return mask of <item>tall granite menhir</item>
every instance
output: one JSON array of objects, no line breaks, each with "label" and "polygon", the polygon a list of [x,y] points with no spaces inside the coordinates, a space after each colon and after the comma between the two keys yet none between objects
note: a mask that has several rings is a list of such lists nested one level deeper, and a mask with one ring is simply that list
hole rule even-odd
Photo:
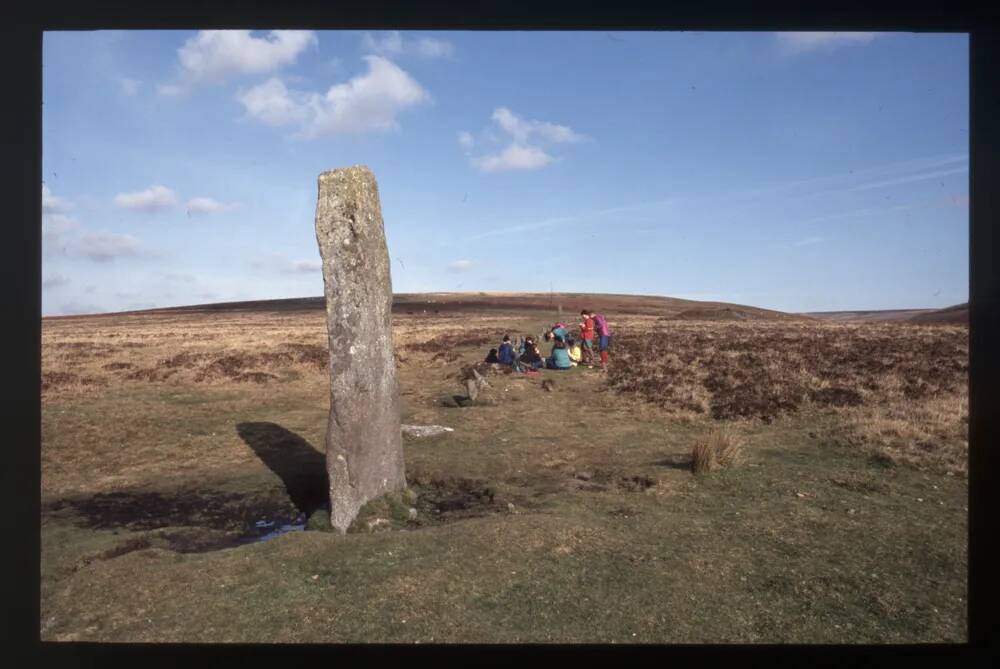
[{"label": "tall granite menhir", "polygon": [[355,166],[321,173],[318,180],[318,197],[315,224],[323,271],[330,353],[330,409],[326,442],[326,457],[329,485],[331,526],[344,533],[366,501],[405,487],[400,417],[400,401],[393,352],[391,324],[392,294],[389,259],[376,180],[368,167]]}]

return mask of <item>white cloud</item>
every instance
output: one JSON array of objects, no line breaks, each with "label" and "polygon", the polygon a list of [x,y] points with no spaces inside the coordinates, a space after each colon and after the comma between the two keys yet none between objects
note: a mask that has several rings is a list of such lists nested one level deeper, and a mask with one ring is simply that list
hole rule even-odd
[{"label": "white cloud", "polygon": [[270,31],[266,37],[255,37],[250,30],[202,30],[188,40],[178,51],[180,64],[186,74],[195,81],[219,81],[231,75],[256,75],[267,74],[294,63],[299,55],[309,46],[318,44],[318,39],[314,31],[280,30]]},{"label": "white cloud", "polygon": [[161,185],[155,185],[145,190],[132,193],[117,194],[114,199],[116,205],[121,208],[132,209],[152,212],[171,208],[177,203],[176,195],[172,190]]},{"label": "white cloud", "polygon": [[244,106],[247,116],[254,118],[268,125],[278,126],[305,122],[309,116],[309,110],[305,96],[297,93],[294,99],[280,78],[272,78],[264,83],[239,94],[236,99]]},{"label": "white cloud", "polygon": [[119,79],[119,83],[122,94],[128,96],[132,96],[136,95],[142,83],[140,80],[122,77],[124,78]]},{"label": "white cloud", "polygon": [[[566,126],[538,120],[526,120],[504,106],[493,111],[491,118],[496,125],[510,139],[510,143],[502,152],[472,158],[472,164],[481,171],[490,172],[539,169],[557,160],[538,145],[573,143],[584,141],[587,137]],[[459,143],[468,150],[474,144],[474,138],[468,133],[464,132],[459,134]],[[488,141],[503,141],[488,129],[483,135]]]},{"label": "white cloud", "polygon": [[79,255],[98,262],[106,262],[121,257],[139,255],[140,247],[138,240],[131,236],[105,232],[95,232],[93,233],[85,233],[78,238],[69,251],[74,255]]},{"label": "white cloud", "polygon": [[220,213],[234,210],[240,207],[240,203],[220,203],[211,198],[205,197],[198,197],[187,201],[186,210],[188,214]]},{"label": "white cloud", "polygon": [[407,108],[430,101],[431,97],[410,75],[387,59],[377,56],[365,56],[369,71],[344,83],[332,86],[325,94],[289,91],[280,79],[274,78],[237,96],[248,116],[274,126],[299,125],[299,136],[308,139],[340,134],[357,134],[374,131],[385,131],[399,129],[397,116]]},{"label": "white cloud", "polygon": [[821,243],[826,240],[821,237],[817,237],[809,237],[792,243],[791,246],[795,247],[799,247],[811,245]]},{"label": "white cloud", "polygon": [[534,137],[556,143],[573,142],[583,141],[585,137],[574,131],[569,127],[536,120],[525,120],[507,108],[502,107],[495,110],[492,117],[508,135],[512,137],[515,142],[523,144],[528,142]]},{"label": "white cloud", "polygon": [[825,48],[828,49],[851,44],[866,44],[885,33],[871,32],[778,32],[775,37],[786,50],[793,52],[802,52]]},{"label": "white cloud", "polygon": [[43,214],[50,213],[64,212],[72,207],[72,203],[62,198],[57,197],[53,195],[47,185],[42,184],[42,208]]},{"label": "white cloud", "polygon": [[449,271],[457,273],[466,271],[472,268],[474,264],[471,260],[456,260],[451,263],[447,266]]},{"label": "white cloud", "polygon": [[473,164],[484,172],[491,172],[521,170],[531,170],[538,169],[552,162],[553,158],[537,147],[512,144],[499,154],[483,156],[473,159]]},{"label": "white cloud", "polygon": [[362,35],[362,49],[370,53],[393,56],[411,54],[430,59],[451,57],[454,52],[454,47],[450,42],[428,37],[422,37],[418,39],[404,38],[399,31],[388,31],[378,38],[368,31]]}]

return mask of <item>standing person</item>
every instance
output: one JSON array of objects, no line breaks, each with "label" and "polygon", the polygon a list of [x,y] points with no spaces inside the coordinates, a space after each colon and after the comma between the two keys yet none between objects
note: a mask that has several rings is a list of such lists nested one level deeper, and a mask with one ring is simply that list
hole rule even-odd
[{"label": "standing person", "polygon": [[608,360],[608,351],[610,344],[611,334],[607,319],[603,314],[594,314],[593,319],[597,334],[599,338],[599,349],[601,362],[602,366],[607,364]]},{"label": "standing person", "polygon": [[589,310],[585,309],[581,312],[582,323],[580,322],[582,346],[582,360],[584,364],[591,365],[593,362],[593,341],[595,334],[595,326]]}]

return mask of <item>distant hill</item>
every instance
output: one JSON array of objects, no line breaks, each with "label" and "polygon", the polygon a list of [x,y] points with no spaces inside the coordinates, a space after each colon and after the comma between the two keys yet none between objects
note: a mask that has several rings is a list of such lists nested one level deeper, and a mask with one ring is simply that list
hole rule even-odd
[{"label": "distant hill", "polygon": [[856,311],[807,312],[802,315],[823,320],[865,322],[901,322],[931,324],[937,323],[954,324],[969,323],[968,302],[940,309],[875,310]]},{"label": "distant hill", "polygon": [[936,310],[932,310],[916,315],[910,319],[911,322],[920,323],[969,323],[969,307],[968,303],[963,303]]},{"label": "distant hill", "polygon": [[[697,320],[762,320],[801,319],[799,315],[735,304],[689,300],[669,297],[613,294],[470,292],[466,293],[432,293],[394,294],[393,314],[441,314],[483,311],[519,311],[533,310],[554,312],[561,306],[565,318],[574,318],[584,308],[607,313],[658,316],[665,319]],[[172,307],[122,313],[126,314],[256,312],[297,312],[324,311],[325,305],[323,296],[285,299],[217,303]]]}]

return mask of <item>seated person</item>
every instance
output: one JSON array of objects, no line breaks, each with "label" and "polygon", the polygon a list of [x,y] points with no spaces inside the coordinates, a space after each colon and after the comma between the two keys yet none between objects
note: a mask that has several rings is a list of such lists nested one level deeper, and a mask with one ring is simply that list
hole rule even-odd
[{"label": "seated person", "polygon": [[497,355],[500,364],[511,365],[514,361],[514,350],[509,335],[504,335],[503,340]]},{"label": "seated person", "polygon": [[564,341],[556,340],[553,346],[551,354],[546,360],[546,368],[551,369],[564,370],[569,369],[573,366],[568,353],[568,348]]},{"label": "seated person", "polygon": [[574,366],[580,363],[582,359],[582,353],[580,344],[575,342],[568,344],[568,354],[570,359]]},{"label": "seated person", "polygon": [[485,360],[486,363],[500,363],[497,355],[497,348],[491,348]]},{"label": "seated person", "polygon": [[544,361],[535,343],[533,338],[529,336],[524,340],[524,352],[520,355],[519,360],[529,367],[538,368],[544,365]]}]

